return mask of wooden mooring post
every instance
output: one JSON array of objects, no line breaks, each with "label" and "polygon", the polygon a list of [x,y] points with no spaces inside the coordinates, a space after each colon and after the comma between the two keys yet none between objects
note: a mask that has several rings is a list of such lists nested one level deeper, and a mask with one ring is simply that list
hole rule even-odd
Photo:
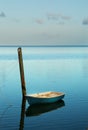
[{"label": "wooden mooring post", "polygon": [[18,51],[18,55],[19,63],[20,75],[21,81],[22,93],[23,97],[26,96],[26,91],[25,80],[24,73],[23,60],[22,54],[22,50],[19,46]]}]

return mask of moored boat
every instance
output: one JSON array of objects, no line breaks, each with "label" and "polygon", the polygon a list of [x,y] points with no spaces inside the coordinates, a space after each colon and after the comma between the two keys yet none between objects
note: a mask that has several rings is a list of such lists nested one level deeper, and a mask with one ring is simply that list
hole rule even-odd
[{"label": "moored boat", "polygon": [[20,74],[21,82],[22,94],[24,98],[25,96],[27,100],[30,105],[35,104],[49,103],[53,103],[63,99],[65,95],[64,93],[58,92],[53,92],[49,91],[51,92],[46,92],[34,94],[28,95],[26,93],[26,87],[25,83],[24,72],[23,61],[21,48],[18,48],[18,54],[19,62]]},{"label": "moored boat", "polygon": [[40,93],[34,94],[26,95],[26,98],[27,100],[30,105],[35,104],[49,103],[53,103],[63,99],[65,95],[64,93],[58,92],[42,92],[44,93]]}]

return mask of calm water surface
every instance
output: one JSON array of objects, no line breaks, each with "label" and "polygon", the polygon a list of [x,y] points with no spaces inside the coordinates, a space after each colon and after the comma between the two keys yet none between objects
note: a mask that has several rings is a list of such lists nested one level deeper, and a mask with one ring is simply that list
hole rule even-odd
[{"label": "calm water surface", "polygon": [[36,93],[46,91],[60,91],[65,93],[65,96],[64,100],[58,103],[54,103],[49,105],[48,104],[37,106],[29,106],[28,103],[23,100],[22,101],[21,87],[19,69],[17,50],[17,47],[0,47],[0,130],[38,130],[74,130],[88,130],[88,48],[83,47],[65,47],[23,47],[24,68],[25,74],[27,93]]}]

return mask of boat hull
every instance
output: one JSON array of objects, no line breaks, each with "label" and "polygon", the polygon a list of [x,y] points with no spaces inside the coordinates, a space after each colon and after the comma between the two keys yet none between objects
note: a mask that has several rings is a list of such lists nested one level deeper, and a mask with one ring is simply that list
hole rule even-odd
[{"label": "boat hull", "polygon": [[33,96],[30,95],[26,96],[26,98],[28,102],[30,105],[35,104],[49,103],[53,103],[63,99],[65,95],[66,94],[62,94],[62,93],[56,96],[52,96],[54,97],[51,96],[51,97],[46,96],[48,97],[38,97],[31,95]]}]

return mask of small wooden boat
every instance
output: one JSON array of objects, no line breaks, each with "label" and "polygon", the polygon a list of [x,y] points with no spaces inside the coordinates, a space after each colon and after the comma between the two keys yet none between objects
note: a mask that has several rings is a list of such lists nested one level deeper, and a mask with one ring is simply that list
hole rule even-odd
[{"label": "small wooden boat", "polygon": [[52,103],[36,104],[34,104],[29,106],[26,111],[26,115],[27,117],[32,116],[40,116],[41,114],[45,114],[45,113],[53,111],[62,107],[66,105],[65,104],[63,100],[62,100]]},{"label": "small wooden boat", "polygon": [[28,95],[26,93],[26,87],[25,83],[24,72],[23,61],[21,48],[18,48],[18,55],[19,61],[20,75],[21,80],[22,94],[24,98],[26,95],[26,98],[28,102],[30,105],[34,104],[49,103],[53,103],[58,101],[64,98],[65,94],[60,92],[50,92],[52,91],[48,92],[40,93]]},{"label": "small wooden boat", "polygon": [[58,92],[43,92],[45,93],[40,93],[28,95],[26,95],[26,98],[28,102],[30,105],[35,104],[49,103],[53,103],[63,99],[65,95],[64,93]]}]

